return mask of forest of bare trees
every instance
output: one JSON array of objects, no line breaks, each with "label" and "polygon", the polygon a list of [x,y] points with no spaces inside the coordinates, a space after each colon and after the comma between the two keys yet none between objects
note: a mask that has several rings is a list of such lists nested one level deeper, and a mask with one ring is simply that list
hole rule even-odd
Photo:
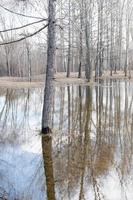
[{"label": "forest of bare trees", "polygon": [[44,200],[83,200],[87,199],[94,200],[129,200],[133,199],[132,185],[133,179],[133,107],[133,20],[133,0],[12,0],[0,0],[0,199],[5,200]]},{"label": "forest of bare trees", "polygon": [[[56,39],[55,72],[66,72],[67,77],[71,76],[71,72],[78,72],[76,77],[85,77],[90,80],[93,72],[96,77],[101,76],[107,70],[112,76],[112,73],[122,70],[125,76],[130,76],[133,62],[132,58],[133,46],[132,42],[133,34],[132,22],[133,12],[132,13],[133,5],[133,0],[84,0],[78,1],[74,0],[60,1],[56,0],[55,24],[56,34]],[[0,76],[7,76],[30,77],[37,75],[44,74],[46,69],[47,47],[47,27],[49,26],[48,17],[47,2],[38,0],[33,2],[30,0],[25,1],[19,0],[10,0],[6,1],[1,1],[0,6],[1,13],[0,18]]]}]

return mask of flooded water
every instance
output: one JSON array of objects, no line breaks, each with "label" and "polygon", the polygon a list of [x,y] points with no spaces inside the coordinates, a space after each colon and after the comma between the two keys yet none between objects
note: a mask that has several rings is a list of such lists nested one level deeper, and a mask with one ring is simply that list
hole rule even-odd
[{"label": "flooded water", "polygon": [[43,136],[40,134],[41,126],[41,121],[43,101],[43,89],[22,89],[18,90],[6,89],[1,89],[0,94],[0,199],[15,200],[95,200],[133,200],[133,105],[133,83],[122,81],[105,81],[91,87],[87,86],[70,85],[56,86],[54,96],[52,108],[53,112],[52,119],[53,132],[52,137],[48,136]]}]

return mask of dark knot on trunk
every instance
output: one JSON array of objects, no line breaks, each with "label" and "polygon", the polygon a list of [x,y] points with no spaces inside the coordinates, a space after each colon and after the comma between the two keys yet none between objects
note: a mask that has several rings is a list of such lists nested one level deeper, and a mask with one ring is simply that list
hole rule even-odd
[{"label": "dark knot on trunk", "polygon": [[42,134],[48,134],[52,133],[52,131],[49,127],[45,127],[43,128],[42,129]]}]

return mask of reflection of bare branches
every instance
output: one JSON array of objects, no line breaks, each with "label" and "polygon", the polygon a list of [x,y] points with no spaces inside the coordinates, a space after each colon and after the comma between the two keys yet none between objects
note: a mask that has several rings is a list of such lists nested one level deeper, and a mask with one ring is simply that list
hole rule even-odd
[{"label": "reflection of bare branches", "polygon": [[0,187],[0,200],[8,200],[8,194],[4,189]]},{"label": "reflection of bare branches", "polygon": [[[34,89],[13,89],[6,89],[8,90],[4,90],[4,93],[1,95],[5,98],[2,98],[1,108],[0,119],[0,129],[2,133],[5,132],[3,133],[5,134],[0,134],[0,142],[3,143],[7,142],[7,140],[10,144],[17,143],[18,139],[20,140],[19,138],[19,134],[20,134],[21,140],[21,142],[27,139],[27,135],[29,132],[31,128],[29,122],[30,124],[31,119],[30,117],[30,113],[35,114],[33,115],[35,116],[31,115],[36,118],[36,114],[33,109],[35,108],[31,105],[33,105],[34,95],[36,91],[36,95],[37,94],[35,101],[35,107],[37,106],[38,108],[38,103],[42,102],[41,101],[40,96],[40,89],[36,90],[34,93]],[[30,110],[31,106],[33,108]],[[31,140],[31,135],[30,138]],[[36,101],[37,99],[37,103]]]},{"label": "reflection of bare branches", "polygon": [[[133,118],[132,111],[128,108],[132,108],[132,96],[128,99],[128,90],[124,93],[125,95],[124,101],[121,101],[123,97],[121,87],[124,88],[120,81],[106,81],[107,87],[102,87],[102,85],[96,86],[96,102],[94,98],[92,104],[92,117],[88,120],[90,125],[87,133],[84,128],[87,120],[87,116],[86,114],[88,107],[85,102],[84,90],[82,87],[78,88],[79,98],[73,93],[73,95],[70,94],[70,102],[68,107],[64,103],[64,110],[70,109],[72,105],[72,112],[69,112],[69,119],[71,124],[70,133],[69,139],[70,139],[69,147],[63,143],[60,146],[60,157],[59,155],[60,164],[56,159],[56,166],[58,162],[58,168],[61,173],[57,173],[61,175],[61,180],[65,185],[65,180],[69,180],[69,193],[73,191],[79,181],[80,183],[79,199],[85,199],[86,179],[90,174],[93,187],[95,194],[95,199],[106,199],[103,193],[100,180],[102,181],[105,176],[109,179],[109,172],[114,169],[119,168],[119,178],[125,198],[126,200],[126,188],[128,183],[127,180],[131,179],[132,159],[133,147],[132,149],[133,139],[132,141],[133,136],[132,132],[133,128]],[[69,160],[69,169],[63,166]],[[67,152],[65,150],[69,148],[69,157],[66,158]],[[125,107],[122,105],[125,100]],[[77,87],[75,87],[75,91],[77,91]],[[64,145],[63,148],[63,153],[62,150],[62,145]],[[66,123],[64,120],[64,126]],[[88,171],[85,169],[88,168]]]},{"label": "reflection of bare branches", "polygon": [[[37,165],[36,164],[36,169],[34,173],[34,175],[35,176],[31,177],[29,186],[28,187],[26,191],[23,192],[25,193],[29,194],[28,193],[32,187],[34,183],[34,185],[41,183],[39,184],[41,185],[42,176],[44,176],[44,174],[39,172],[42,171],[43,162],[44,161],[40,162],[40,159]],[[33,161],[32,164],[34,164]],[[43,186],[43,183],[42,184]]]}]

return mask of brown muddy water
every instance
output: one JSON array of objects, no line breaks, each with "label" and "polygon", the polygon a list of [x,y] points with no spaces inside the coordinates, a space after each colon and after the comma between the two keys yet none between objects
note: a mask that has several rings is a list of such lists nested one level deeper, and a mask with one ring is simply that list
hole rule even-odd
[{"label": "brown muddy water", "polygon": [[72,85],[56,86],[55,89],[52,110],[52,123],[53,131],[52,136],[43,136],[40,134],[41,126],[41,120],[43,101],[43,88],[29,89],[1,89],[0,92],[0,199],[15,200],[95,200],[133,200],[133,105],[133,83],[126,81],[104,81],[95,86],[84,86]]}]

